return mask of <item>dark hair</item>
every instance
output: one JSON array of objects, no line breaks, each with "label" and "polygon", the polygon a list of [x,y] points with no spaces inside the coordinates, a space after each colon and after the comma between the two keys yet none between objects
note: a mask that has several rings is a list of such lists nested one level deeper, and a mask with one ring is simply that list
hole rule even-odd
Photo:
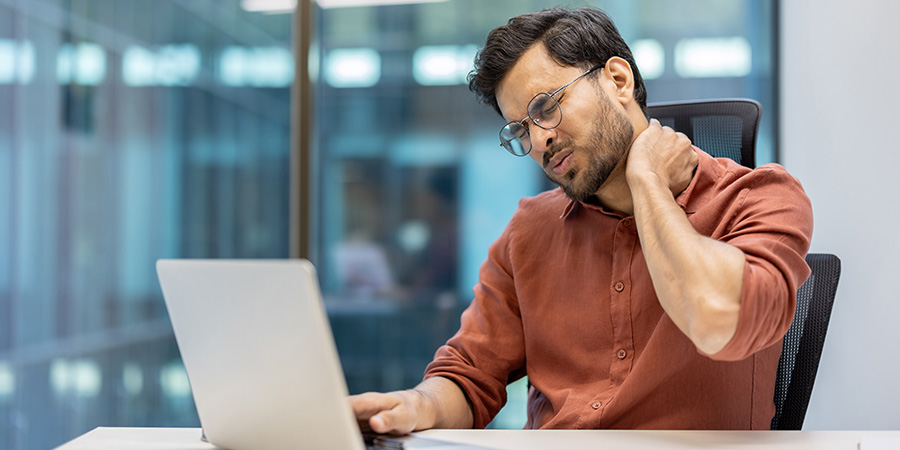
[{"label": "dark hair", "polygon": [[526,51],[539,41],[545,45],[551,57],[559,63],[586,69],[597,64],[603,64],[610,58],[616,56],[623,58],[630,64],[634,77],[634,96],[642,110],[646,110],[646,92],[643,81],[630,50],[610,18],[602,11],[591,8],[568,9],[557,7],[511,18],[506,25],[499,26],[490,32],[483,47],[476,55],[473,70],[468,74],[469,89],[476,94],[480,102],[491,105],[502,116],[496,97],[496,89],[499,82]]}]

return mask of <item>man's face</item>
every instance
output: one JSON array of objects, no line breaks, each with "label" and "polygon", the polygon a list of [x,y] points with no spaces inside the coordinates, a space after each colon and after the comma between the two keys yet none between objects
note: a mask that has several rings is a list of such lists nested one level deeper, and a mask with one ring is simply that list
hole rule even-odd
[{"label": "man's face", "polygon": [[[556,96],[562,111],[562,120],[556,128],[545,130],[526,120],[532,146],[530,156],[540,164],[546,176],[562,188],[568,197],[578,201],[588,201],[597,193],[626,154],[633,138],[633,126],[623,112],[597,82],[586,79],[572,84]],[[504,117],[511,121],[518,121],[527,116],[526,109],[530,100],[541,91],[550,93],[570,82],[583,72],[581,68],[561,66],[551,59],[542,44],[537,44],[525,53],[498,85],[497,100]],[[602,77],[602,72],[598,70],[584,78]]]}]

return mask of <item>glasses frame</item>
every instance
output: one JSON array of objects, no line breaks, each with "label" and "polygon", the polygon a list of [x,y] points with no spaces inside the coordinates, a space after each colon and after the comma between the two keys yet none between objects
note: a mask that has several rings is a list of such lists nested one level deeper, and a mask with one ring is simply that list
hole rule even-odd
[{"label": "glasses frame", "polygon": [[[558,127],[562,120],[562,111],[561,106],[555,96],[568,87],[597,69],[603,68],[606,64],[597,64],[585,71],[570,82],[557,89],[551,93],[545,92],[541,92],[537,94],[530,100],[526,109],[527,115],[520,121],[510,121],[502,127],[499,134],[500,138],[500,145],[513,155],[519,157],[523,157],[529,154],[532,149],[528,128],[525,124],[525,121],[529,120],[536,125],[541,128],[549,130]],[[542,125],[540,120],[536,120],[531,114],[531,106],[539,96],[547,96],[554,102],[556,107],[559,111],[559,119],[555,124],[548,126]],[[510,130],[509,135],[516,135],[512,131],[512,127],[516,125],[520,126],[524,130],[524,135],[510,139],[504,139],[503,135],[505,130]],[[524,152],[521,154],[515,152],[510,144],[513,140],[517,139],[521,142]],[[524,147],[527,141],[527,149]]]}]

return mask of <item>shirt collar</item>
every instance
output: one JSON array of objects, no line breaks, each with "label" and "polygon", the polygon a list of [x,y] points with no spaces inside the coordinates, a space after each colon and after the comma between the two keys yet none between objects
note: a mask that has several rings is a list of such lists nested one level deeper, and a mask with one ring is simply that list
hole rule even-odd
[{"label": "shirt collar", "polygon": [[562,213],[559,217],[559,219],[563,219],[567,218],[579,202],[574,201],[576,200],[568,199],[568,201]]}]

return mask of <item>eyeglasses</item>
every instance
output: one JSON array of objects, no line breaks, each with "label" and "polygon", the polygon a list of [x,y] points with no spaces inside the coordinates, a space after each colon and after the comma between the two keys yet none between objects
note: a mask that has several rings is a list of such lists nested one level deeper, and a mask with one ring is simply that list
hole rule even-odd
[{"label": "eyeglasses", "polygon": [[525,121],[529,120],[536,125],[544,129],[553,129],[561,123],[562,117],[561,107],[555,97],[566,88],[593,71],[603,67],[603,64],[598,64],[587,70],[572,81],[551,93],[538,93],[532,98],[527,107],[527,116],[518,122],[510,121],[500,131],[500,145],[515,156],[525,156],[529,154],[532,148],[530,137]]}]

